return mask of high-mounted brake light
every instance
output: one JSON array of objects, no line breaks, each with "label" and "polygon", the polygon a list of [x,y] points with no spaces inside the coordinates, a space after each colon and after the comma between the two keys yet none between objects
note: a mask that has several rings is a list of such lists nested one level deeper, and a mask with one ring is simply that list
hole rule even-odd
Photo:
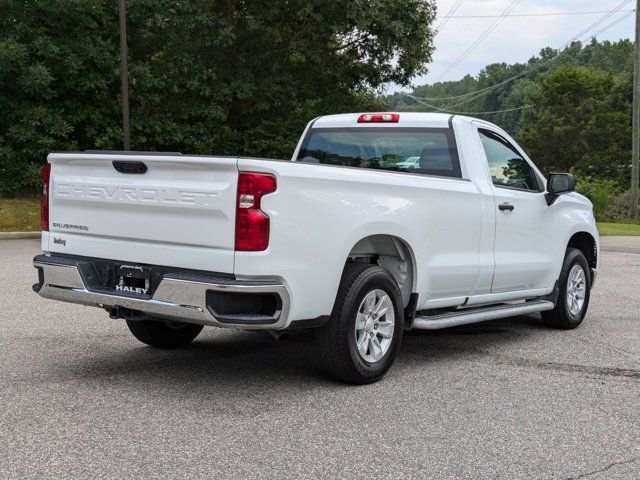
[{"label": "high-mounted brake light", "polygon": [[358,119],[358,123],[398,123],[399,119],[399,114],[393,113],[373,113],[369,114],[362,114]]},{"label": "high-mounted brake light", "polygon": [[238,179],[236,221],[235,240],[235,251],[262,251],[268,248],[270,219],[261,209],[261,200],[264,195],[274,192],[277,187],[276,178],[270,174],[247,172],[241,172]]},{"label": "high-mounted brake light", "polygon": [[42,167],[42,179],[43,187],[41,199],[41,227],[42,231],[49,231],[49,192],[50,176],[51,164],[47,163]]}]

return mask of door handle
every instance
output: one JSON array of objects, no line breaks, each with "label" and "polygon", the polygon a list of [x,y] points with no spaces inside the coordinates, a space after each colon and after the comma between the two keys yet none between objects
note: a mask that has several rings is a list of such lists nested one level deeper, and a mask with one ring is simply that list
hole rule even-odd
[{"label": "door handle", "polygon": [[498,206],[500,211],[514,211],[515,208],[514,205],[507,203],[503,203]]}]

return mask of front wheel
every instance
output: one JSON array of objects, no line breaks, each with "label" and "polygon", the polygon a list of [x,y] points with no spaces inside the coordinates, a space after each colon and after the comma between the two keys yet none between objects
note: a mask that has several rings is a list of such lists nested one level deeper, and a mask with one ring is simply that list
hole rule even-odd
[{"label": "front wheel", "polygon": [[161,348],[173,348],[185,345],[194,340],[203,328],[203,326],[179,322],[175,322],[158,320],[127,320],[126,323],[132,334],[141,342],[151,346]]},{"label": "front wheel", "polygon": [[589,264],[583,252],[574,248],[569,248],[566,253],[559,281],[559,294],[555,309],[542,313],[543,322],[548,326],[561,329],[573,329],[581,324],[586,314],[590,300],[591,278]]},{"label": "front wheel", "polygon": [[397,354],[401,341],[404,320],[401,297],[396,282],[387,271],[376,265],[354,263],[346,265],[330,321],[316,331],[316,341],[325,371],[332,377],[338,380],[355,384],[365,384],[374,382],[382,378],[392,364]]}]

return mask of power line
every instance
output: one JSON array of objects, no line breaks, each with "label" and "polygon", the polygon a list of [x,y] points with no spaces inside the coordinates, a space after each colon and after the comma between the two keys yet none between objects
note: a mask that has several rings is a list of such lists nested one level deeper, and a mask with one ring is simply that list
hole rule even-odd
[{"label": "power line", "polygon": [[521,0],[513,0],[509,6],[503,11],[501,16],[496,19],[454,62],[435,80],[438,81],[444,77],[453,70],[494,30],[501,23],[505,16],[513,10]]},{"label": "power line", "polygon": [[[464,112],[451,110],[478,98],[514,80],[524,76],[559,58],[558,55],[501,82],[492,86],[473,92],[461,95],[445,98],[425,98],[415,97],[404,92],[402,94],[424,105],[437,111],[458,114],[474,114],[503,113],[503,110],[488,112]],[[462,101],[444,108],[435,106],[427,103],[423,100],[438,100],[460,98],[469,96],[474,95]],[[596,26],[603,22],[601,18],[573,37],[562,46],[561,51],[572,42],[583,36]],[[594,36],[599,34],[611,28],[626,18],[630,14],[628,13],[617,20],[597,32]],[[625,0],[612,12],[617,12],[631,0]],[[530,108],[529,104],[518,109]],[[506,111],[515,111],[516,109],[509,109]],[[602,18],[609,18],[609,14]]]},{"label": "power line", "polygon": [[598,35],[607,30],[620,23],[634,13],[635,13],[635,9],[634,11],[630,11],[628,12],[617,20],[612,23],[608,26],[600,30],[593,34],[591,35],[594,37],[598,36]]},{"label": "power line", "polygon": [[616,13],[623,7],[632,0],[625,1],[613,10],[609,12],[591,25],[575,36],[580,37],[584,35],[594,28],[605,22],[605,21]]},{"label": "power line", "polygon": [[[598,26],[620,10],[632,0],[625,0],[614,9],[608,12],[602,17],[597,20],[590,25],[561,46],[558,50],[562,51],[563,50],[574,41],[587,34],[589,31]],[[501,83],[504,84],[526,75],[526,71]],[[442,77],[450,72],[453,68],[449,67],[444,73],[440,75],[436,81],[440,80]],[[533,68],[533,70],[537,69],[555,59],[551,59]],[[492,86],[484,90],[490,91],[494,89]],[[502,84],[499,84],[494,87],[497,88]],[[469,101],[478,97],[474,97],[468,100]],[[463,95],[465,96],[470,95],[470,93]]]},{"label": "power line", "polygon": [[[479,97],[513,81],[523,77],[557,59],[559,56],[541,62],[541,63],[507,79],[497,84],[478,90],[459,95],[447,97],[421,97],[422,100],[430,101],[449,100],[467,97],[474,95],[463,102],[450,106],[453,108],[473,100]],[[601,20],[609,18],[610,14],[605,16],[597,20],[588,27],[582,30],[580,34],[576,35],[562,45],[558,50],[563,50],[574,41],[577,40],[596,26],[602,23]],[[605,12],[608,14],[612,12],[619,12],[621,8],[625,6],[631,0],[625,0],[613,10]],[[617,22],[604,28],[595,34],[599,34],[614,26]]]},{"label": "power line", "polygon": [[457,0],[456,2],[451,8],[436,28],[436,34],[440,32],[448,22],[449,20],[452,16],[458,9],[461,5],[464,0]]},{"label": "power line", "polygon": [[[565,16],[584,15],[608,13],[612,10],[605,10],[603,11],[592,11],[570,12],[553,12],[541,13],[519,14],[508,14],[503,17],[535,17],[558,16]],[[499,15],[452,15],[444,18],[453,19],[463,19],[486,18],[496,18],[501,16]],[[620,13],[625,12],[635,12],[635,8],[631,10],[619,10]]]},{"label": "power line", "polygon": [[404,94],[404,95],[413,99],[416,101],[437,111],[454,114],[477,115],[481,115],[503,113],[517,111],[533,107],[533,105],[526,105],[519,107],[512,108],[500,110],[479,112],[470,112],[454,111],[447,109],[442,109],[424,102],[418,98],[412,96],[408,94]]},{"label": "power line", "polygon": [[[610,11],[577,34],[575,35],[561,46],[557,51],[562,51],[573,42],[588,34],[592,29],[600,25],[630,2],[632,0],[625,0],[617,6],[617,7]],[[545,61],[530,69],[526,70],[515,76],[516,78],[520,78],[556,60],[559,56],[559,55]],[[456,107],[471,101],[497,88],[502,85],[497,85],[485,90],[488,90],[479,95],[474,96],[452,106],[452,107]],[[619,22],[615,22],[598,31],[594,36],[603,32],[614,26]],[[502,82],[503,85],[515,79],[513,77],[507,81]]]}]

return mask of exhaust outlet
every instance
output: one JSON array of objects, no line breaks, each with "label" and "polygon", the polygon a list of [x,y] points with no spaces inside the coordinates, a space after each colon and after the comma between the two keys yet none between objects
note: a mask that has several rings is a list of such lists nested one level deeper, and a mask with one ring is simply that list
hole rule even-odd
[{"label": "exhaust outlet", "polygon": [[275,340],[280,342],[283,341],[287,340],[289,337],[289,333],[285,331],[267,330],[267,331]]}]

